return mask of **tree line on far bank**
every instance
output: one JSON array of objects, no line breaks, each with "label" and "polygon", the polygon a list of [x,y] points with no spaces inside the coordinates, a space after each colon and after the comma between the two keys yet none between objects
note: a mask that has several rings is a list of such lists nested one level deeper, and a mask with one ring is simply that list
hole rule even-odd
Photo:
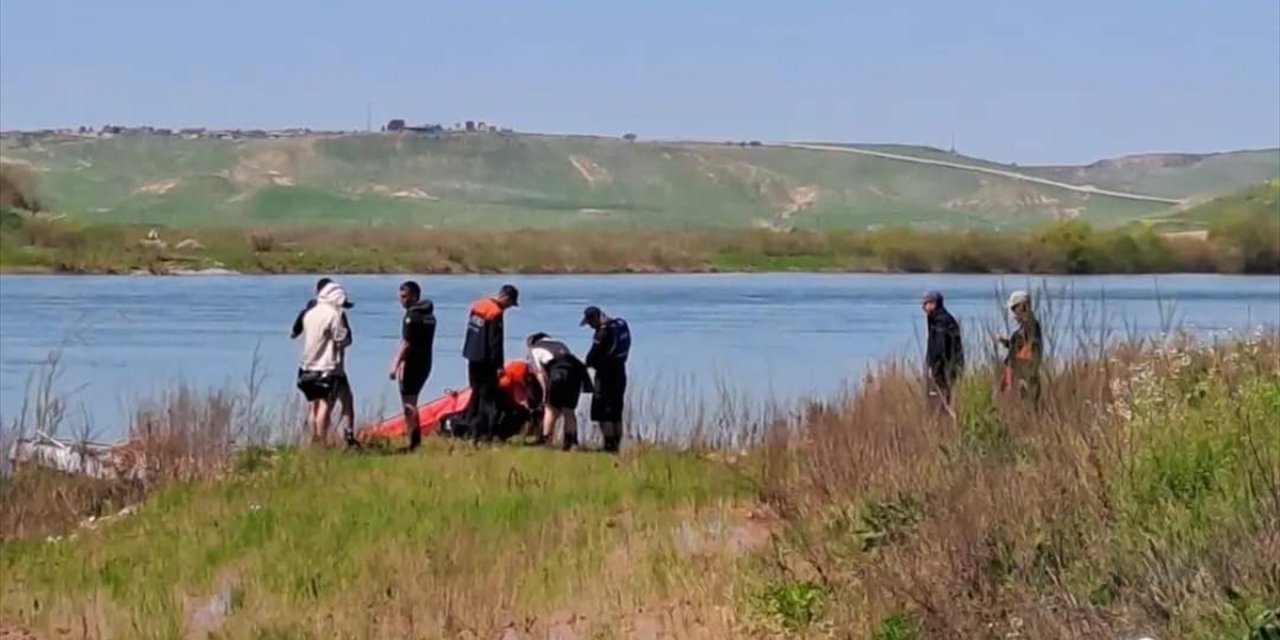
[{"label": "tree line on far bank", "polygon": [[43,218],[10,210],[0,213],[0,266],[9,271],[45,271],[79,273],[124,273],[141,270],[162,273],[178,268],[218,267],[251,273],[366,272],[464,273],[489,272],[570,273],[757,271],[805,271],[1076,274],[1186,272],[1280,274],[1280,216],[1257,215],[1221,221],[1202,232],[1162,233],[1146,223],[1103,229],[1075,219],[1024,231],[929,231],[895,228],[867,231],[810,231],[720,230],[710,231],[578,230],[517,230],[503,231],[292,227],[268,229],[155,229],[147,225],[118,225]]}]

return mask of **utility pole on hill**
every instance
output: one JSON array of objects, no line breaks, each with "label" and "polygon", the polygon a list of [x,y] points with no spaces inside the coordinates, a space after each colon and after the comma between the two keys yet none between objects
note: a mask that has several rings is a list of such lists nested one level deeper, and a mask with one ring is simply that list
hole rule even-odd
[{"label": "utility pole on hill", "polygon": [[371,102],[366,102],[366,132],[371,132],[372,120],[372,111]]}]

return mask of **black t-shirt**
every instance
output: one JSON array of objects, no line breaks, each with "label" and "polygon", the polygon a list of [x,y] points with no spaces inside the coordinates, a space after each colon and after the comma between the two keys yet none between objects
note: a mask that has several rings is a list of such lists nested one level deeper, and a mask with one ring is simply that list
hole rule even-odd
[{"label": "black t-shirt", "polygon": [[408,344],[404,359],[406,367],[419,368],[430,368],[432,360],[436,323],[433,313],[433,303],[428,300],[422,300],[406,309],[402,323],[402,338]]}]

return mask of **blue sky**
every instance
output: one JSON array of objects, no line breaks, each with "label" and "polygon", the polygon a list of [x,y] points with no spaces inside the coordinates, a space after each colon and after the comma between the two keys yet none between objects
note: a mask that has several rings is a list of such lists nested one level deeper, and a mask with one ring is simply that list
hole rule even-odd
[{"label": "blue sky", "polygon": [[176,126],[364,128],[366,103],[372,103],[375,125],[397,116],[416,122],[494,121],[520,130],[617,134],[632,130],[646,138],[883,141],[948,145],[953,131],[961,152],[1020,163],[1081,162],[1124,153],[1173,150],[1200,151],[1280,146],[1280,3],[1275,0],[951,1],[941,0],[737,1],[534,2],[280,1],[4,0],[0,3],[0,129],[112,124]]}]

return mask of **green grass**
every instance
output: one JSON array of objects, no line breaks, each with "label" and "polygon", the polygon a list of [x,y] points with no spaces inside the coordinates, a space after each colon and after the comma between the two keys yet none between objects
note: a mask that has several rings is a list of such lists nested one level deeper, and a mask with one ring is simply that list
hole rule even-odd
[{"label": "green grass", "polygon": [[[5,576],[0,617],[40,611],[36,620],[80,613],[105,618],[102,622],[156,638],[183,627],[190,615],[188,597],[215,594],[223,583],[233,583],[238,609],[225,630],[232,638],[285,622],[292,630],[320,634],[326,627],[360,635],[372,605],[392,599],[421,603],[418,622],[430,627],[432,614],[457,597],[457,624],[480,629],[589,602],[607,608],[636,597],[682,597],[682,588],[695,586],[700,579],[695,565],[682,561],[674,546],[679,525],[698,522],[749,496],[746,482],[730,468],[693,457],[652,451],[620,462],[609,456],[511,448],[473,450],[470,446],[432,440],[421,455],[385,457],[297,452],[283,454],[268,470],[234,475],[221,481],[170,488],[150,497],[137,514],[57,543],[33,540],[0,547],[0,566]],[[413,612],[396,609],[382,614],[405,621]]]},{"label": "green grass", "polygon": [[[737,229],[765,225],[827,230],[893,226],[932,228],[1028,228],[1069,215],[1107,226],[1163,212],[1163,205],[1081,193],[995,176],[858,155],[784,148],[691,143],[629,142],[612,138],[521,134],[414,136],[352,134],[339,136],[273,140],[196,140],[144,135],[95,140],[4,141],[0,154],[45,168],[39,195],[50,211],[102,222],[141,222],[190,227],[321,224],[368,227],[649,229]],[[1196,191],[1224,189],[1254,181],[1255,162],[1228,163],[1213,156],[1214,169],[1177,168],[1206,174]],[[857,145],[906,155],[964,161],[983,166],[1010,168],[922,147]]]}]

